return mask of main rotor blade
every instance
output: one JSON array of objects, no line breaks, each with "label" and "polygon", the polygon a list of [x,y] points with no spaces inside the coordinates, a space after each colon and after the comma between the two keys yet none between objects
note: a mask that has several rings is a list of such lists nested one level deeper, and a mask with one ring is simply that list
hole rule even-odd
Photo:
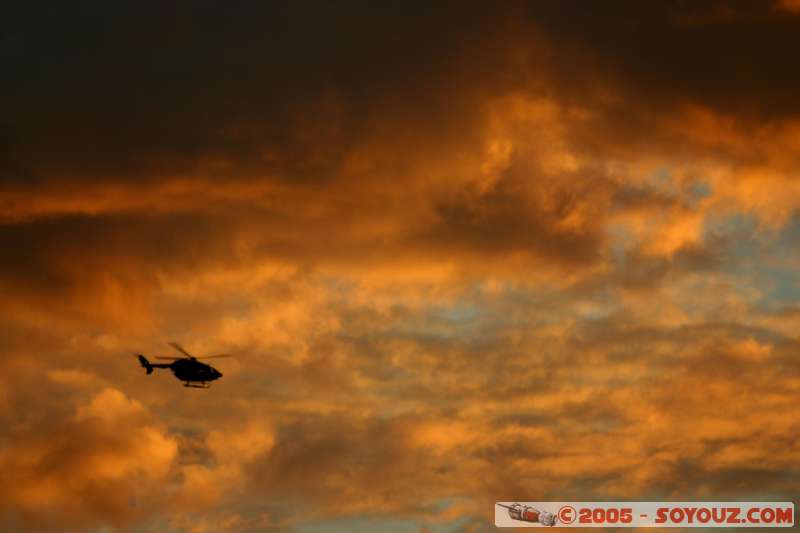
[{"label": "main rotor blade", "polygon": [[168,344],[175,349],[188,357],[193,358],[194,358],[194,356],[190,354],[183,348],[178,344],[174,342],[169,342]]},{"label": "main rotor blade", "polygon": [[177,360],[186,359],[184,358],[175,357],[159,356],[155,356],[154,359],[169,360]]},{"label": "main rotor blade", "polygon": [[211,355],[207,356],[199,357],[196,359],[201,359],[218,358],[222,358],[231,357],[231,355],[229,354],[214,354],[216,355]]}]

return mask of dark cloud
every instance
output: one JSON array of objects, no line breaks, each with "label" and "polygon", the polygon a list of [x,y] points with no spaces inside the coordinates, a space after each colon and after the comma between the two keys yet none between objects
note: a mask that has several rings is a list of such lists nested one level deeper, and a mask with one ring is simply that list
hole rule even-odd
[{"label": "dark cloud", "polygon": [[[443,6],[378,8],[367,4],[337,7],[321,4],[283,6],[202,4],[140,5],[114,8],[92,2],[21,15],[23,49],[14,57],[17,68],[5,72],[10,78],[4,96],[13,102],[8,128],[21,144],[18,149],[23,158],[36,158],[38,172],[100,179],[145,178],[154,173],[173,173],[191,169],[199,157],[220,156],[236,160],[238,174],[288,172],[287,179],[328,179],[342,153],[362,135],[373,133],[376,116],[386,112],[404,117],[398,129],[423,130],[426,136],[449,135],[457,125],[451,120],[435,120],[437,116],[455,117],[454,109],[466,112],[454,73],[469,87],[479,76],[458,66],[466,49],[491,45],[491,37],[480,35],[484,22],[503,20],[480,6],[461,5],[457,11]],[[443,24],[449,17],[457,17],[459,24]],[[322,159],[309,161],[310,152]]]},{"label": "dark cloud", "polygon": [[566,57],[578,68],[587,64],[586,57],[593,58],[598,66],[606,69],[629,85],[637,103],[656,105],[688,99],[727,112],[769,118],[779,118],[797,113],[796,100],[791,95],[797,91],[800,78],[792,67],[792,49],[797,46],[799,20],[774,11],[770,2],[760,3],[710,0],[699,2],[675,2],[661,1],[644,4],[633,1],[619,1],[588,6],[581,2],[532,2],[527,6],[533,23],[557,42],[563,42],[572,47],[572,54]]}]

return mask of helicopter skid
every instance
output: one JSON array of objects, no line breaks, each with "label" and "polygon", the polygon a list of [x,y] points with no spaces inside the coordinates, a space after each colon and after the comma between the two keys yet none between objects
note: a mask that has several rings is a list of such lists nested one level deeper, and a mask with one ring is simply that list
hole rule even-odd
[{"label": "helicopter skid", "polygon": [[194,383],[185,382],[187,383],[184,383],[184,387],[199,388],[206,389],[210,388],[210,384],[204,383],[200,384]]}]

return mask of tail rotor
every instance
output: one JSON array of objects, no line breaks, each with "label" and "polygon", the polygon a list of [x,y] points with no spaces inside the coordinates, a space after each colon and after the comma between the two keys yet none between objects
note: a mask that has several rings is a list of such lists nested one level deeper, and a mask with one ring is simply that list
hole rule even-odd
[{"label": "tail rotor", "polygon": [[140,354],[136,354],[140,363],[142,367],[146,369],[146,374],[149,375],[153,372],[153,368],[151,364],[143,355],[139,353]]}]

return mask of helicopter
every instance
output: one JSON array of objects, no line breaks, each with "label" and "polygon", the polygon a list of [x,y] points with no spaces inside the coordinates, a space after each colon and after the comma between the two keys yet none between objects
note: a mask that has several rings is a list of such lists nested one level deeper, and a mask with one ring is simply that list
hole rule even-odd
[{"label": "helicopter", "polygon": [[184,382],[184,387],[205,388],[210,388],[210,382],[218,379],[222,377],[221,373],[210,365],[199,361],[199,359],[203,359],[225,357],[229,357],[229,354],[219,354],[198,358],[188,353],[185,349],[175,342],[170,342],[167,344],[182,354],[184,357],[156,357],[156,359],[169,360],[173,361],[170,363],[150,363],[141,352],[136,354],[142,367],[146,369],[147,375],[151,374],[155,368],[167,368],[171,370],[176,378]]}]

